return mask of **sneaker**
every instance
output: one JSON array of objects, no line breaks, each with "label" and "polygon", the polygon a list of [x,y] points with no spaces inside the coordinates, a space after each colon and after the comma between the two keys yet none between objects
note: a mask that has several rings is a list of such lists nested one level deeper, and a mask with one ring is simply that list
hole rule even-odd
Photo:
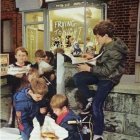
[{"label": "sneaker", "polygon": [[91,108],[92,106],[93,98],[91,97],[92,98],[88,98],[87,101],[88,101],[85,107],[81,113],[82,114],[86,114],[90,113]]}]

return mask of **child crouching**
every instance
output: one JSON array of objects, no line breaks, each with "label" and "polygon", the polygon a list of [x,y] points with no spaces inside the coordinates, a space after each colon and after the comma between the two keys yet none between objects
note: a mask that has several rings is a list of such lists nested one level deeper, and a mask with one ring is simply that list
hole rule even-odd
[{"label": "child crouching", "polygon": [[68,99],[65,95],[59,94],[57,94],[53,96],[51,100],[50,105],[53,111],[57,116],[56,123],[67,130],[69,134],[68,138],[64,139],[67,140],[81,140],[81,135],[78,131],[78,129],[77,124],[73,125],[75,124],[68,124],[69,121],[75,120],[79,120],[79,117],[75,115],[73,111],[69,109],[69,104]]},{"label": "child crouching", "polygon": [[47,93],[48,89],[48,88],[44,79],[42,78],[35,78],[30,81],[31,87],[29,88],[23,88],[18,92],[14,95],[14,104],[16,111],[16,115],[18,127],[21,133],[22,139],[25,140],[29,140],[30,136],[31,131],[32,133],[33,127],[33,118],[37,115],[39,111],[43,114],[46,110],[46,108],[40,108],[38,104],[38,102],[42,100],[44,95]]}]

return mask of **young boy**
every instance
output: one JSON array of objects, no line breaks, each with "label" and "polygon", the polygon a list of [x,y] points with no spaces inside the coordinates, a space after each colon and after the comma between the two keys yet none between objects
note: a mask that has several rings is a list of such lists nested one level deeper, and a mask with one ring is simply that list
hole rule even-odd
[{"label": "young boy", "polygon": [[[125,71],[125,65],[127,53],[127,47],[125,43],[119,38],[118,37],[114,37],[115,28],[113,24],[109,21],[101,21],[94,27],[93,32],[97,41],[100,46],[102,46],[100,52],[100,57],[98,57],[96,61],[96,65],[92,66],[92,67],[86,64],[81,64],[77,66],[79,70],[79,73],[75,74],[74,77],[75,84],[83,95],[85,103],[84,102],[85,107],[82,113],[84,114],[88,113],[92,105],[93,116],[94,126],[93,124],[94,135],[94,139],[92,140],[103,140],[104,120],[103,108],[104,102],[110,92],[115,85],[119,83],[121,77]],[[97,89],[94,98],[93,106],[92,104],[93,96],[90,92],[88,85],[92,85],[90,84],[95,84],[97,85]],[[94,57],[87,54],[86,59]]]},{"label": "young boy", "polygon": [[31,131],[32,133],[33,127],[33,118],[38,114],[39,110],[42,114],[46,112],[46,108],[40,108],[38,104],[38,102],[42,100],[44,95],[46,94],[48,89],[45,80],[42,78],[33,78],[30,83],[30,88],[24,88],[22,89],[14,95],[14,105],[16,112],[17,121],[18,127],[21,133],[22,137],[23,140],[29,140],[30,136]]},{"label": "young boy", "polygon": [[35,59],[36,63],[32,65],[32,67],[37,69],[38,70],[40,75],[41,75],[45,72],[51,71],[52,70],[52,66],[49,64],[45,62],[45,55],[46,57],[45,51],[39,49],[39,51],[38,49],[35,53]]},{"label": "young boy", "polygon": [[78,120],[79,120],[79,117],[74,114],[74,112],[69,109],[69,106],[68,99],[65,95],[59,94],[57,94],[53,96],[51,100],[50,105],[53,110],[53,111],[57,116],[56,123],[67,130],[69,134],[68,138],[64,139],[67,140],[82,140],[80,139],[81,135],[78,131],[77,124],[68,124],[69,121]]},{"label": "young boy", "polygon": [[[16,62],[10,65],[10,66],[14,67],[18,67],[20,68],[24,66],[28,66],[27,65],[32,63],[28,62],[27,57],[28,57],[28,53],[25,48],[21,47],[19,47],[15,49],[15,56]],[[23,74],[18,74],[14,75],[8,75],[7,79],[8,81],[8,83],[11,89],[12,97],[12,103],[13,101],[13,97],[15,93],[21,85],[22,80],[21,79],[23,76]],[[15,127],[15,110],[12,105],[11,109],[10,120],[9,118],[8,126],[13,127]]]}]

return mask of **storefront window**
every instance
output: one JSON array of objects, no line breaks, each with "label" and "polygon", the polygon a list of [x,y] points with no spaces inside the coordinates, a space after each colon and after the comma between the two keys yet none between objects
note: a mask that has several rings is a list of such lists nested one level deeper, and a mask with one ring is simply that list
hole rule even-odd
[{"label": "storefront window", "polygon": [[33,62],[34,60],[34,55],[36,50],[40,49],[44,49],[44,25],[42,24],[39,24],[35,25],[30,25],[26,26],[26,47],[29,54],[29,60]]},{"label": "storefront window", "polygon": [[83,37],[84,27],[84,8],[71,8],[69,9],[64,9],[54,10],[50,11],[49,15],[50,19],[50,42],[51,49],[58,47],[62,47],[67,49],[68,48],[70,47],[68,43],[68,39],[70,35],[72,37],[76,40],[79,41],[81,45],[83,45],[84,35]]},{"label": "storefront window", "polygon": [[[52,50],[58,47],[61,47],[65,49],[65,53],[70,53],[70,48],[68,38],[70,37],[74,38],[74,40],[78,42],[83,52],[84,51],[85,51],[86,42],[86,38],[90,38],[90,40],[95,46],[95,40],[93,34],[93,28],[97,22],[98,22],[103,19],[103,13],[102,8],[101,6],[96,7],[90,6],[90,4],[85,7],[84,8],[84,3],[83,6],[75,7],[74,8],[72,7],[68,8],[68,7],[61,9],[57,9],[51,10],[49,11],[50,25],[49,23],[50,29],[50,46]],[[97,48],[96,46],[97,51],[99,50],[98,46]],[[59,7],[58,3],[56,6]],[[67,2],[67,5],[65,4],[67,7],[68,3]],[[61,3],[60,6],[62,7]]]},{"label": "storefront window", "polygon": [[43,49],[44,51],[44,27],[43,12],[32,12],[30,13],[25,13],[25,43],[26,41],[25,46],[29,54],[29,60],[32,62],[34,62],[34,55],[35,51],[39,49]]},{"label": "storefront window", "polygon": [[25,15],[25,19],[26,23],[39,22],[43,22],[43,12],[31,12],[33,13],[28,13]]}]

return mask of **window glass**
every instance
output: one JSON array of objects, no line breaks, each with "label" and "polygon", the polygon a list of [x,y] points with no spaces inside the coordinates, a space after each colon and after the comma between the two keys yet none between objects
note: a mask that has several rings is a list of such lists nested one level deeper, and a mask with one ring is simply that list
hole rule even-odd
[{"label": "window glass", "polygon": [[[50,46],[52,50],[56,48],[57,47],[61,47],[65,49],[65,53],[70,53],[71,49],[69,38],[70,36],[75,39],[74,40],[78,42],[82,50],[84,51],[85,45],[86,44],[85,39],[86,37],[90,37],[91,41],[95,44],[95,40],[93,34],[93,28],[97,22],[98,22],[102,19],[103,15],[101,7],[99,8],[87,6],[86,9],[86,13],[85,11],[85,7],[68,8],[64,9],[50,10],[49,14],[50,20],[49,19],[50,23]],[[86,17],[86,21],[85,19]]]},{"label": "window glass", "polygon": [[26,48],[29,54],[29,60],[32,62],[34,62],[34,54],[37,49],[44,49],[44,24],[38,24],[36,25],[27,25],[26,28],[26,35],[25,33],[26,39]]},{"label": "window glass", "polygon": [[[102,19],[103,15],[102,16],[102,11],[101,7],[93,7],[87,6],[86,9],[86,49],[85,47],[86,51],[88,48],[88,51],[95,51],[96,54],[98,54],[100,49],[100,46],[97,45],[93,32],[93,27]],[[91,47],[92,44],[93,50],[90,49],[89,46]]]},{"label": "window glass", "polygon": [[37,22],[43,22],[43,12],[33,12],[31,13],[26,13],[25,16],[25,22],[27,23],[31,23],[34,22],[32,23]]},{"label": "window glass", "polygon": [[80,42],[81,46],[83,46],[83,41],[84,23],[84,9],[83,7],[81,8],[72,8],[64,9],[54,10],[50,11],[49,15],[50,19],[50,43],[51,49],[58,47],[62,47],[65,48],[66,51],[69,51],[70,45],[68,39],[70,36],[76,40]]}]

